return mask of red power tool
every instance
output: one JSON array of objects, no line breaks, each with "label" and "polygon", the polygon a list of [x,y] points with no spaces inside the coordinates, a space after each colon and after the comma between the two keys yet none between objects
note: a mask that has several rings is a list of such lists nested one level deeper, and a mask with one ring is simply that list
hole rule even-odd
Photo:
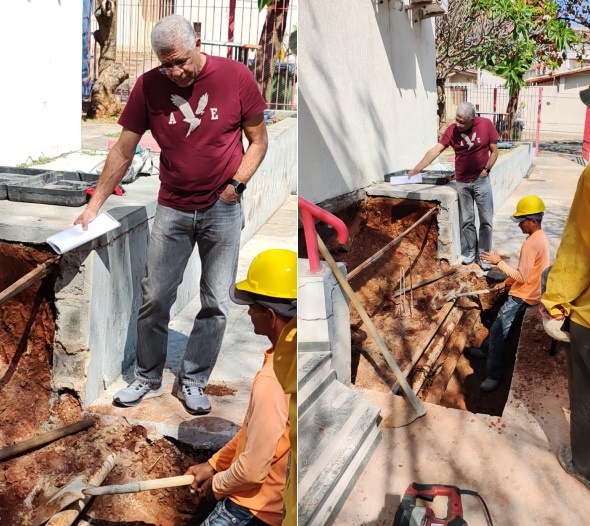
[{"label": "red power tool", "polygon": [[[488,508],[480,495],[474,491],[462,490],[454,486],[411,483],[408,487],[395,515],[393,526],[468,526],[463,517],[463,512],[461,500],[461,494],[468,494],[478,497],[486,511],[488,524],[492,526],[491,518]],[[437,518],[432,509],[424,506],[416,506],[416,498],[431,502],[438,496],[448,497],[448,509],[446,518],[442,519]]]}]

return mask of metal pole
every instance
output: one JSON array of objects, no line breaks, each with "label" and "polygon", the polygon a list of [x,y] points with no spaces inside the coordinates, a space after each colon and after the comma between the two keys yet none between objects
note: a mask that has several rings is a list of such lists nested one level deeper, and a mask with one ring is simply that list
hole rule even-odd
[{"label": "metal pole", "polygon": [[540,134],[541,118],[542,98],[542,94],[543,88],[539,86],[538,99],[538,106],[537,119],[536,138],[535,157],[539,157],[539,148]]}]

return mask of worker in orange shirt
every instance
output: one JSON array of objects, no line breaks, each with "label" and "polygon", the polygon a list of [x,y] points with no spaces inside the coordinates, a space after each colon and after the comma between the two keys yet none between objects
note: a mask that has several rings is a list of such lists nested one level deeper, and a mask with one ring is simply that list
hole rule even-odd
[{"label": "worker in orange shirt", "polygon": [[508,299],[503,305],[490,329],[490,334],[480,349],[470,348],[467,353],[471,357],[487,359],[486,371],[487,376],[480,386],[481,391],[488,392],[495,390],[502,382],[503,363],[505,343],[516,318],[530,306],[539,305],[541,298],[541,274],[550,264],[550,250],[548,238],[542,229],[542,221],[546,206],[538,196],[530,195],[519,200],[515,213],[510,217],[527,237],[522,246],[517,268],[512,267],[502,260],[499,254],[486,252],[481,253],[481,260],[492,265],[497,265],[499,270],[509,277],[494,288],[501,289],[510,287]]},{"label": "worker in orange shirt", "polygon": [[280,526],[283,519],[283,491],[285,487],[290,448],[288,415],[289,399],[278,380],[273,367],[273,355],[279,341],[285,338],[283,333],[292,331],[292,319],[296,318],[297,276],[297,253],[288,250],[276,249],[262,252],[252,262],[248,271],[247,279],[238,283],[230,289],[230,297],[236,304],[249,305],[248,312],[256,334],[267,336],[272,346],[264,352],[263,366],[255,376],[251,387],[249,405],[242,426],[234,438],[206,462],[190,467],[186,473],[195,476],[190,491],[197,492],[200,498],[213,498],[219,502],[202,525],[206,526],[261,525]]}]

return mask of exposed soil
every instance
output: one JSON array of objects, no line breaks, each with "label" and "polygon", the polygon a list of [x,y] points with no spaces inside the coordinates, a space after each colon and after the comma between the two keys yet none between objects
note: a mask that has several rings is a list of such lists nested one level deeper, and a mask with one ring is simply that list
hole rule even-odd
[{"label": "exposed soil", "polygon": [[206,386],[205,392],[208,395],[221,397],[219,396],[235,396],[237,389],[229,387],[225,384],[213,384],[211,383]]},{"label": "exposed soil", "polygon": [[[54,314],[52,310],[52,297],[51,278],[46,278],[6,301],[0,305],[0,448],[30,438],[50,429],[45,429],[49,424],[66,425],[78,419],[80,409],[69,395],[53,396],[50,387],[50,376],[53,336],[55,332]],[[41,263],[50,258],[51,254],[19,245],[0,244],[0,290],[4,290]]]},{"label": "exposed soil", "polygon": [[[444,296],[450,293],[489,288],[494,282],[488,283],[476,264],[457,267],[453,274],[400,297],[396,296],[403,275],[407,288],[451,269],[448,263],[437,259],[437,232],[436,213],[432,220],[427,220],[404,237],[402,241],[351,279],[350,283],[403,373],[408,371],[418,352],[426,348],[445,321],[453,302],[444,304]],[[349,228],[350,240],[344,247],[335,239],[334,232],[328,228],[320,232],[335,259],[346,263],[349,273],[422,217],[435,204],[426,202],[385,198],[369,198],[336,214]],[[446,406],[499,415],[506,401],[509,380],[505,388],[484,396],[478,386],[485,377],[485,363],[472,363],[461,354],[457,367],[440,403]],[[351,308],[352,354],[352,379],[356,386],[386,392],[390,391],[396,383],[395,377],[356,311]],[[453,308],[463,312],[462,319],[467,319],[466,314],[475,310],[479,315],[470,317],[471,325],[457,323],[457,330],[468,331],[463,347],[479,346],[485,338],[502,301],[498,301],[499,294],[489,294],[473,298],[460,298]],[[420,398],[427,399],[432,378],[428,378]],[[511,377],[514,358],[507,360],[506,377]],[[516,333],[512,340],[512,347],[518,340]]]},{"label": "exposed soil", "polygon": [[[80,475],[89,476],[96,472],[111,452],[119,453],[118,463],[103,484],[113,484],[179,475],[183,474],[189,466],[207,459],[211,452],[200,452],[165,439],[149,441],[144,428],[120,421],[110,424],[98,422],[89,429],[0,462],[0,524],[7,526],[26,526],[35,509],[64,485]],[[55,333],[55,315],[53,307],[53,278],[49,276],[0,305],[0,449],[81,420],[84,416],[77,398],[66,390],[55,394],[51,388],[52,345]],[[93,525],[177,525],[200,524],[213,507],[207,503],[198,506],[186,487],[123,495],[98,497],[92,500],[81,517]],[[54,254],[23,246],[0,243],[0,291],[5,289]],[[221,384],[210,387],[215,394],[233,395],[232,389]]]},{"label": "exposed soil", "polygon": [[[147,439],[145,429],[140,426],[130,426],[121,422],[108,425],[100,422],[86,431],[61,439],[35,451],[9,460],[0,465],[0,522],[6,525],[18,525],[27,524],[33,512],[64,485],[79,476],[89,477],[98,470],[109,454],[113,452],[118,454],[117,464],[103,484],[115,484],[184,474],[188,467],[209,457],[206,452],[195,452],[188,448],[182,451],[174,444],[163,438],[152,443]],[[147,491],[135,494],[95,497],[79,517],[94,525],[174,525],[199,524],[211,510],[211,505],[205,503],[199,507],[187,487]]]}]

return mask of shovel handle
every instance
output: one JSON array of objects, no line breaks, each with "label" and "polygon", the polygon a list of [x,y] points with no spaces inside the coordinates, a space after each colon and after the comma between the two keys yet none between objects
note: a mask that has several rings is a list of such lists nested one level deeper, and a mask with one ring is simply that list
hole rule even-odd
[{"label": "shovel handle", "polygon": [[454,295],[453,297],[459,297],[468,296],[479,295],[494,292],[502,292],[506,287],[502,289],[491,288],[479,290],[468,292],[459,293]]},{"label": "shovel handle", "polygon": [[135,493],[143,491],[167,488],[190,485],[194,479],[194,475],[184,475],[180,476],[133,482],[124,484],[104,486],[90,487],[83,490],[84,494],[93,496],[131,493]]}]

